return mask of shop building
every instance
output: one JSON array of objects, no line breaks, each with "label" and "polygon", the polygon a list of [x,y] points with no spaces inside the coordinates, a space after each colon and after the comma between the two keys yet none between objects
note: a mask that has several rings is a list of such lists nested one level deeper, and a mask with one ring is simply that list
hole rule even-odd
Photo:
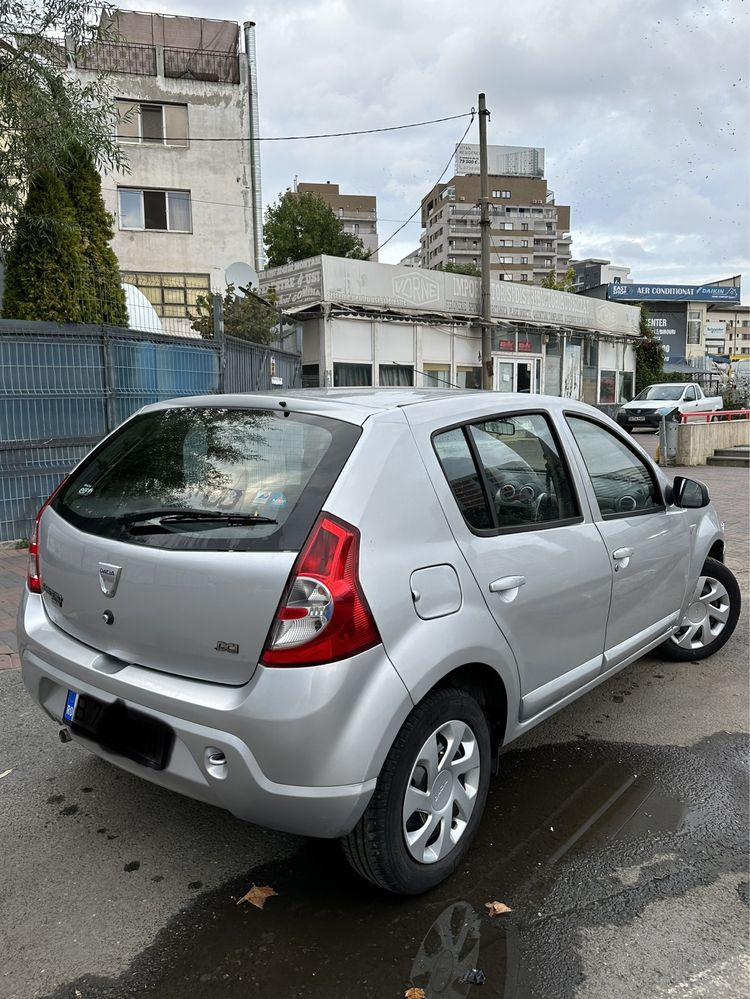
[{"label": "shop building", "polygon": [[[263,294],[273,288],[284,311],[296,317],[302,329],[304,386],[420,386],[481,388],[480,279],[465,275],[323,256],[264,271],[259,278]],[[580,399],[595,405],[610,405],[630,399],[634,393],[635,373],[634,343],[638,338],[639,309],[630,306],[509,282],[492,282],[492,376],[496,392],[540,392]]]}]

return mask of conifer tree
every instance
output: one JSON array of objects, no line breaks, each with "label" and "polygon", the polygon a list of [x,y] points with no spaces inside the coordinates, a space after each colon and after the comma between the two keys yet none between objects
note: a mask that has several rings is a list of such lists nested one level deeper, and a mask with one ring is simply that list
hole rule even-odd
[{"label": "conifer tree", "polygon": [[92,158],[80,144],[74,143],[70,148],[64,164],[62,176],[79,228],[87,274],[82,305],[83,322],[104,323],[120,326],[128,326],[128,317],[117,257],[110,244],[113,234],[113,220],[103,202],[101,192],[101,178]]},{"label": "conifer tree", "polygon": [[82,322],[81,297],[86,278],[86,265],[81,246],[80,232],[64,184],[54,173],[47,169],[38,171],[31,179],[27,198],[17,223],[14,240],[7,257],[2,313],[5,318],[41,321]]}]

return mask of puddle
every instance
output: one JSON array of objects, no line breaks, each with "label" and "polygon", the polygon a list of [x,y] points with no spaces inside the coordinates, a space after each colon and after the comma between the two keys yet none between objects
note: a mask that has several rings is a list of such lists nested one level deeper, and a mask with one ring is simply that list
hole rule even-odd
[{"label": "puddle", "polygon": [[[445,884],[422,897],[406,899],[390,896],[366,885],[348,870],[335,843],[310,842],[286,861],[254,869],[240,880],[201,896],[171,922],[120,979],[83,979],[74,984],[86,996],[108,999],[137,995],[174,999],[235,999],[253,997],[324,999],[397,999],[411,986],[421,987],[429,999],[466,999],[477,988],[462,979],[475,967],[487,975],[483,995],[507,999],[572,993],[554,987],[563,966],[576,977],[575,923],[596,906],[613,906],[606,919],[633,918],[630,892],[646,892],[667,866],[676,883],[684,863],[685,843],[703,822],[716,780],[700,758],[682,750],[621,746],[587,740],[505,753],[500,774],[493,782],[483,824],[463,867]],[[252,884],[272,886],[277,893],[261,910],[235,902]],[[483,904],[497,899],[513,908],[512,914],[490,918]],[[541,992],[537,965],[541,961],[552,984]],[[72,996],[72,985],[55,995]]]}]

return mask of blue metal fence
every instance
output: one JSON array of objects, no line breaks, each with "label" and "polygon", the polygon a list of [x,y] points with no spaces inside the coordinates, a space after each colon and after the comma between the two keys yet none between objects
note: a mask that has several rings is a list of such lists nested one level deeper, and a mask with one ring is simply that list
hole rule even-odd
[{"label": "blue metal fence", "polygon": [[37,509],[68,471],[78,463],[99,440],[144,405],[171,398],[220,392],[253,392],[300,386],[301,373],[300,356],[230,337],[210,340],[157,336],[111,327],[61,325],[0,320],[0,542],[29,537]]}]

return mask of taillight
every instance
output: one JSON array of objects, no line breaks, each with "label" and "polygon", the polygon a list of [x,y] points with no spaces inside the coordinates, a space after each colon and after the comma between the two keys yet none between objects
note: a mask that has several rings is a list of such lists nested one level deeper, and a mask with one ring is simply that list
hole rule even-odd
[{"label": "taillight", "polygon": [[378,631],[361,589],[358,577],[359,533],[355,528],[324,513],[319,518],[295,565],[278,609],[260,662],[268,666],[302,666],[323,664],[354,655],[381,642]]},{"label": "taillight", "polygon": [[28,555],[27,585],[29,590],[34,593],[42,593],[42,581],[39,554],[39,537],[40,521],[43,514],[65,482],[69,476],[65,476],[42,506],[36,516],[33,533],[29,546]]}]

